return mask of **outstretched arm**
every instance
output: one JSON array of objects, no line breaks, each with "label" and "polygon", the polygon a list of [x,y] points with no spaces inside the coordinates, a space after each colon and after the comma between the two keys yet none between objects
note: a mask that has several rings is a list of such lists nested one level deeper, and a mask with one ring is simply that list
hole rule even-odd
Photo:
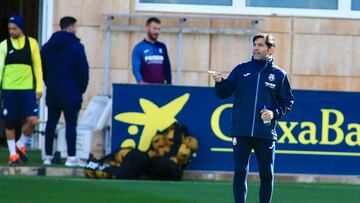
[{"label": "outstretched arm", "polygon": [[218,72],[209,72],[212,76],[215,82],[216,93],[217,97],[222,98],[227,98],[231,96],[235,90],[236,88],[236,73],[238,68],[235,68],[230,74],[228,78],[227,79],[223,79],[222,74]]}]

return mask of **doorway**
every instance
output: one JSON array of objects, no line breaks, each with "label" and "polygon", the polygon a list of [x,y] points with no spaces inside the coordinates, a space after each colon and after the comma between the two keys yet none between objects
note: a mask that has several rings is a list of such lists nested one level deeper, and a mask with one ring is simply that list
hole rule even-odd
[{"label": "doorway", "polygon": [[8,37],[7,25],[8,19],[11,15],[16,14],[24,17],[25,23],[25,31],[24,29],[25,34],[34,38],[38,40],[39,34],[39,16],[40,0],[1,0],[0,7],[0,42]]}]

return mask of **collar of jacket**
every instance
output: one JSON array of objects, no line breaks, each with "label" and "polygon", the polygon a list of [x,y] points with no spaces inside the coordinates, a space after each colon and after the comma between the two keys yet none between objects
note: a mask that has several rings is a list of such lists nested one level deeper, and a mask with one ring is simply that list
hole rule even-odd
[{"label": "collar of jacket", "polygon": [[143,41],[148,44],[153,45],[157,44],[158,42],[159,41],[151,42],[146,39],[148,38],[144,38]]},{"label": "collar of jacket", "polygon": [[267,66],[264,68],[268,68],[271,67],[273,60],[272,56],[267,57],[266,59],[262,60],[255,60],[252,56],[251,62],[255,68],[259,71],[265,66]]}]

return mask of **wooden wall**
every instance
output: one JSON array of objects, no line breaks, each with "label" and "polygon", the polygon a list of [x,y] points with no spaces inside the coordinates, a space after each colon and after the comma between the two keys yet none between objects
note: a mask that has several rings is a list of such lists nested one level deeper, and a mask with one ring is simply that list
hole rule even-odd
[{"label": "wooden wall", "polygon": [[[277,64],[288,72],[292,85],[294,89],[306,89],[352,91],[360,91],[360,36],[360,20],[320,18],[255,16],[266,19],[257,26],[261,31],[272,33],[276,38],[278,43],[277,50],[274,57]],[[55,0],[54,5],[54,30],[58,30],[58,23],[61,16],[70,15],[78,19],[78,35],[85,46],[91,68],[90,75],[90,84],[85,97],[85,102],[94,95],[102,93],[103,89],[103,70],[105,55],[105,32],[100,26],[105,24],[105,18],[101,13],[140,13],[135,11],[135,1],[127,0]],[[207,74],[206,70],[216,70],[229,73],[234,66],[251,58],[249,37],[243,36],[196,34],[185,34],[183,41],[183,69],[182,76],[184,85],[206,86],[213,85]],[[110,79],[112,83],[134,83],[134,78],[131,69],[131,52],[135,44],[144,38],[145,32],[134,33],[120,32],[113,32],[111,36],[111,46]],[[189,20],[186,25],[207,27],[250,28],[249,23],[231,22],[226,22],[218,20]],[[173,69],[174,83],[176,78],[177,56],[177,34],[161,33],[159,40],[167,44]],[[163,20],[162,26],[172,26],[178,22],[175,20]],[[143,25],[144,20],[132,20],[127,23]],[[177,15],[174,13],[151,13],[155,16],[168,15]]]}]

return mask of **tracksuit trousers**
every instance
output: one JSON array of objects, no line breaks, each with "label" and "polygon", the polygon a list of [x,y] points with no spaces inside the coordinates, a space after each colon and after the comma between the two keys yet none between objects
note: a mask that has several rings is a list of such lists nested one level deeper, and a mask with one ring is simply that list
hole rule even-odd
[{"label": "tracksuit trousers", "polygon": [[259,201],[261,203],[270,203],[272,196],[274,181],[274,169],[275,147],[275,141],[271,139],[260,138],[256,137],[248,137],[241,136],[233,138],[234,171],[233,190],[234,198],[236,203],[246,203],[247,187],[247,178],[249,167],[249,160],[252,150],[254,150],[258,163],[259,167],[260,182]]}]

